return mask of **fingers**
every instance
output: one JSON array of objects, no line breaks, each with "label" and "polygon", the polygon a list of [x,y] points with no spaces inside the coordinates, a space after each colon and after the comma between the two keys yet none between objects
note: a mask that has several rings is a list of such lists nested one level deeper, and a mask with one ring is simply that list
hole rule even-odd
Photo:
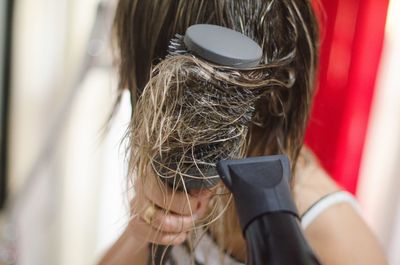
[{"label": "fingers", "polygon": [[151,224],[152,227],[166,233],[171,233],[178,234],[183,232],[187,232],[193,229],[193,228],[195,224],[195,217],[189,216],[185,216],[173,214],[167,214],[164,212],[160,210],[156,210],[156,212],[152,221]]},{"label": "fingers", "polygon": [[152,170],[148,170],[146,178],[140,178],[135,181],[135,189],[136,193],[135,197],[131,202],[131,213],[133,217],[130,222],[129,227],[132,232],[133,236],[143,241],[161,245],[171,245],[180,244],[186,240],[188,232],[193,229],[197,220],[201,219],[206,212],[209,200],[211,196],[211,192],[205,190],[192,192],[189,194],[184,192],[174,191],[158,180]]},{"label": "fingers", "polygon": [[165,194],[159,192],[155,192],[145,191],[145,195],[149,201],[151,201],[159,207],[162,208],[167,209],[173,213],[185,216],[190,216],[194,214],[199,208],[201,204],[201,198],[197,197],[193,197],[183,192],[172,192],[166,189]]},{"label": "fingers", "polygon": [[211,193],[206,190],[194,192],[190,195],[185,192],[178,191],[174,191],[166,186],[162,183],[157,182],[155,174],[152,170],[148,170],[146,180],[144,184],[140,180],[136,184],[137,190],[141,190],[144,194],[147,199],[152,202],[160,208],[167,209],[172,212],[179,215],[190,216],[196,212],[204,201],[209,199]]},{"label": "fingers", "polygon": [[177,245],[182,243],[186,240],[187,236],[187,232],[173,233],[169,233],[155,228],[151,225],[147,223],[142,219],[138,215],[130,221],[129,228],[134,236],[144,242],[148,242],[159,245]]},{"label": "fingers", "polygon": [[195,222],[192,216],[184,216],[168,213],[164,210],[152,205],[148,200],[143,204],[143,199],[135,197],[132,201],[132,212],[133,216],[129,225],[131,231],[134,236],[144,242],[149,242],[161,245],[171,245],[180,244],[187,239],[187,232],[193,229]]}]

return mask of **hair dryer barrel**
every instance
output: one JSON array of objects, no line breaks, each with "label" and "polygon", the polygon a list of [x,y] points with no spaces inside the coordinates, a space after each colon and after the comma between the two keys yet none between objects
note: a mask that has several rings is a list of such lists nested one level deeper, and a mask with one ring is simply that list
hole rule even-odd
[{"label": "hair dryer barrel", "polygon": [[224,183],[233,193],[242,230],[247,244],[247,265],[321,265],[309,246],[303,234],[300,226],[296,208],[291,195],[289,186],[290,172],[289,160],[286,156],[280,155],[278,156],[270,156],[250,158],[239,160],[226,160],[218,162],[217,169]]}]

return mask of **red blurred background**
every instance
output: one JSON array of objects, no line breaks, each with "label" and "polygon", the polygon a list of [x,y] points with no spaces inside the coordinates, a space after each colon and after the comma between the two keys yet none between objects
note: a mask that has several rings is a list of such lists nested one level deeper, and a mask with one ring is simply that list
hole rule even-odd
[{"label": "red blurred background", "polygon": [[356,193],[357,183],[373,95],[382,51],[385,29],[385,25],[389,0],[322,0],[321,3],[313,2],[317,8],[322,4],[323,8],[320,19],[322,23],[321,34],[322,41],[321,48],[320,68],[318,82],[318,88],[306,138],[306,142],[317,155],[325,168],[339,184],[352,193]]}]

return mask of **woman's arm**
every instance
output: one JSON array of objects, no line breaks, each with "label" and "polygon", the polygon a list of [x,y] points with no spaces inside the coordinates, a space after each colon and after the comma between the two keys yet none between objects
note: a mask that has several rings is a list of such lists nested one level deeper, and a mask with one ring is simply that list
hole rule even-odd
[{"label": "woman's arm", "polygon": [[[305,230],[305,234],[310,244],[324,265],[382,265],[387,264],[384,254],[377,240],[360,215],[357,211],[351,204],[342,202],[334,205],[322,212]],[[326,195],[339,190],[340,189],[322,168],[312,154],[308,151],[303,151],[297,167],[297,175],[295,176],[294,193],[295,200],[301,215],[316,202]]]},{"label": "woman's arm", "polygon": [[139,241],[134,237],[132,232],[128,227],[120,237],[108,251],[98,264],[101,265],[123,265],[128,264],[143,265],[147,265],[148,257],[148,245],[143,243]]}]

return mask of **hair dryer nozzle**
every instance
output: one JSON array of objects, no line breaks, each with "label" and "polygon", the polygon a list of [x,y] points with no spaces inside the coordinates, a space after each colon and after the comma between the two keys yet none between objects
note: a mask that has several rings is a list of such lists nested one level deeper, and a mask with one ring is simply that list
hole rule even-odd
[{"label": "hair dryer nozzle", "polygon": [[243,233],[247,226],[256,218],[262,215],[274,212],[286,212],[298,216],[297,211],[291,196],[289,183],[290,177],[290,167],[288,158],[284,155],[254,157],[238,160],[222,160],[217,163],[217,170],[222,180],[227,187],[233,193]]}]

